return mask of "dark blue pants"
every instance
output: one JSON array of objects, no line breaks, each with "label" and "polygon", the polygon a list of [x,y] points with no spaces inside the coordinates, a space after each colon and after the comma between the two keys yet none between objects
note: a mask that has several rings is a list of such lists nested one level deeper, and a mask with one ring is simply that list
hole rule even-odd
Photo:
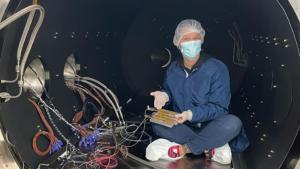
[{"label": "dark blue pants", "polygon": [[202,123],[201,127],[195,127],[191,124],[179,124],[170,128],[160,125],[152,123],[152,127],[155,134],[158,136],[180,144],[184,144],[188,146],[188,147],[194,155],[201,154],[205,150],[206,150],[222,146],[229,142],[231,140],[238,135],[242,127],[242,123],[239,118],[231,114],[227,114],[222,116],[208,122]]}]

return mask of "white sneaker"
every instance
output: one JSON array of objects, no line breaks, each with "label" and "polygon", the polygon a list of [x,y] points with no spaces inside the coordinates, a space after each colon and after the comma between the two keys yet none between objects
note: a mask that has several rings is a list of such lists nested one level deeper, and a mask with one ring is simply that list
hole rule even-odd
[{"label": "white sneaker", "polygon": [[173,160],[177,160],[183,157],[182,152],[179,151],[179,148],[180,144],[175,143],[165,139],[157,139],[148,145],[146,149],[146,158],[151,161],[156,161],[160,159],[168,160],[173,161]]},{"label": "white sneaker", "polygon": [[205,151],[206,156],[209,156],[211,160],[217,162],[221,164],[231,164],[232,159],[232,155],[231,150],[227,142],[225,145],[208,151]]}]

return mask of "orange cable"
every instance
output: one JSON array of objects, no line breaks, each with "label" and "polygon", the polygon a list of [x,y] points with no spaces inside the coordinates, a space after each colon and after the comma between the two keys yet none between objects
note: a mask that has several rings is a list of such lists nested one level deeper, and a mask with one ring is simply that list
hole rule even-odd
[{"label": "orange cable", "polygon": [[[46,127],[48,131],[38,131],[34,136],[32,142],[32,146],[36,154],[40,155],[38,156],[43,156],[47,155],[50,151],[51,150],[51,146],[56,142],[57,138],[55,136],[53,131],[51,127],[47,121],[41,109],[37,104],[36,102],[30,99],[28,99],[33,105],[36,109],[43,123]],[[45,150],[40,150],[37,145],[37,141],[40,136],[42,136],[42,135],[46,136],[48,138],[50,142],[48,146]]]}]

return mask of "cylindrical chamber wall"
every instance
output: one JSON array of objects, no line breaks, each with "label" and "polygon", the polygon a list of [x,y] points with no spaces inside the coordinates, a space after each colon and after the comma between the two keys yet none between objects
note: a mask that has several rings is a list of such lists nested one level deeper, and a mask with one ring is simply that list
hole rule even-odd
[{"label": "cylindrical chamber wall", "polygon": [[[242,119],[247,133],[251,141],[251,145],[245,153],[248,168],[279,168],[289,150],[297,133],[299,125],[299,88],[299,73],[297,69],[300,64],[299,48],[285,12],[278,1],[269,0],[262,2],[257,0],[251,1],[198,1],[194,0],[184,1],[147,1],[133,0],[129,2],[92,0],[88,2],[81,0],[75,2],[70,0],[62,1],[45,0],[40,2],[46,11],[46,17],[30,55],[29,63],[40,54],[50,71],[49,92],[56,106],[65,116],[69,120],[80,105],[75,94],[66,87],[63,78],[63,70],[65,61],[72,52],[81,66],[80,74],[93,77],[101,81],[111,88],[117,94],[124,109],[126,119],[137,119],[142,118],[145,107],[152,104],[153,98],[148,95],[151,91],[160,89],[166,69],[160,65],[166,61],[165,57],[154,59],[154,55],[160,54],[162,50],[168,49],[172,55],[172,61],[180,56],[177,49],[172,44],[173,34],[177,24],[184,18],[193,18],[199,20],[207,32],[204,45],[204,51],[221,60],[228,66],[230,72],[232,97],[231,111]],[[27,164],[34,168],[47,157],[38,157],[31,148],[31,140],[41,122],[24,95],[6,103],[1,103],[1,119],[3,128],[7,130],[16,150]],[[0,59],[0,79],[12,77],[15,63],[16,48],[25,20],[25,18],[2,32],[4,39]],[[244,48],[242,53],[248,55],[242,59],[233,54],[234,42],[228,32],[236,29],[240,32]],[[72,135],[68,127],[59,121],[58,124],[66,135]],[[31,0],[22,0],[16,9],[20,9],[31,3]],[[7,89],[13,90],[14,86]]]}]

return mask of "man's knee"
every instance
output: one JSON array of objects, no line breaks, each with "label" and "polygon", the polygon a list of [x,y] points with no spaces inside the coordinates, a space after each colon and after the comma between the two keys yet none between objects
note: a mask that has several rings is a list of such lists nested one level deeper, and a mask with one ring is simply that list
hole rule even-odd
[{"label": "man's knee", "polygon": [[152,129],[155,135],[160,136],[158,137],[164,138],[177,143],[184,143],[188,140],[192,138],[196,135],[193,131],[183,124],[179,124],[174,126],[171,128],[166,127],[161,125],[155,124],[153,122],[152,127]]},{"label": "man's knee", "polygon": [[242,127],[242,123],[240,119],[237,116],[230,114],[226,115],[225,115],[222,120],[223,124],[224,133],[229,133],[235,136],[238,135]]},{"label": "man's knee", "polygon": [[152,123],[151,126],[152,126],[152,130],[154,133],[156,135],[161,137],[160,130],[161,132],[162,127],[163,126]]},{"label": "man's knee", "polygon": [[170,133],[172,133],[171,129],[169,128],[158,124],[153,123],[151,124],[152,128],[152,129],[154,133],[154,134],[160,137],[163,137],[164,138],[170,135]]}]

